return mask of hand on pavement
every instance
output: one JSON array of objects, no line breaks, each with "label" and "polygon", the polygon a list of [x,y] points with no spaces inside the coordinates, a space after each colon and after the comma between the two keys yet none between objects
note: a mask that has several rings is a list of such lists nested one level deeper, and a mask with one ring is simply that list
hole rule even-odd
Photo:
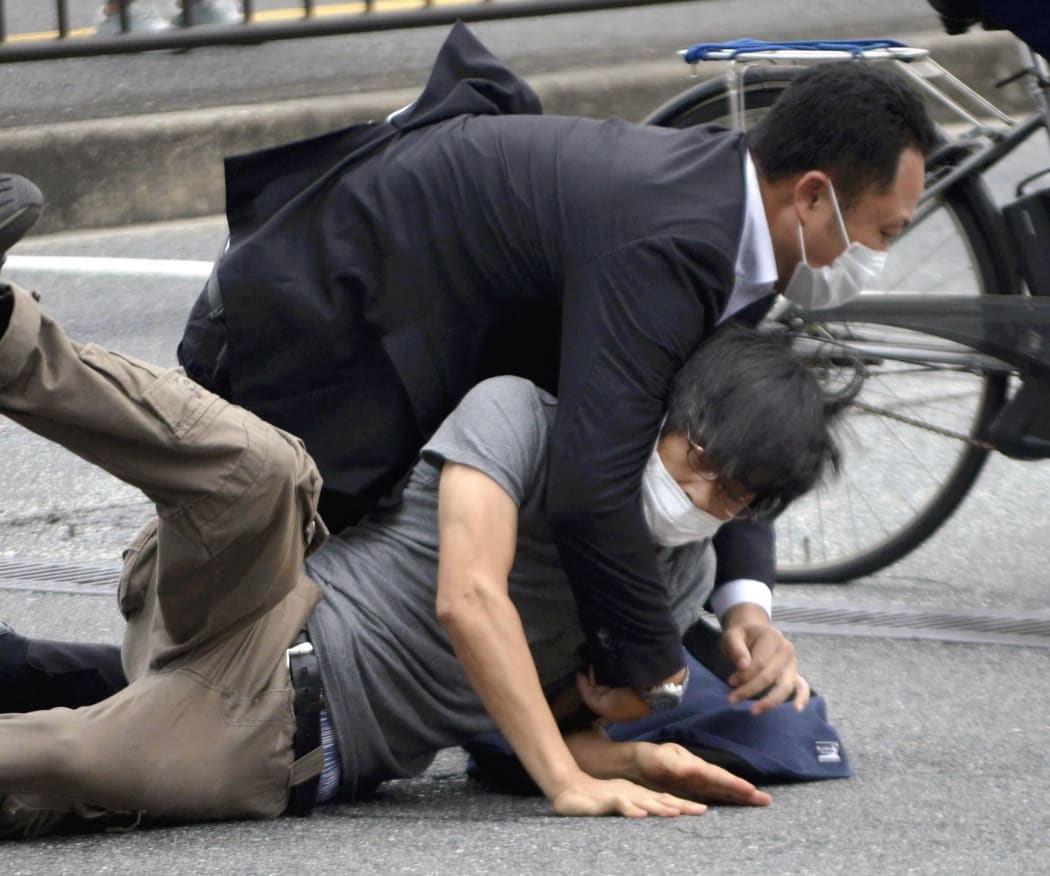
[{"label": "hand on pavement", "polygon": [[718,766],[709,763],[675,742],[659,744],[645,742],[636,744],[637,752],[636,757],[638,781],[653,789],[676,794],[690,799],[744,805],[766,806],[771,802],[770,796],[747,781]]},{"label": "hand on pavement", "polygon": [[570,783],[551,800],[554,810],[560,815],[589,816],[617,814],[629,817],[644,817],[648,815],[671,817],[682,815],[701,815],[707,810],[705,805],[633,783],[625,779],[595,779],[581,772]]}]

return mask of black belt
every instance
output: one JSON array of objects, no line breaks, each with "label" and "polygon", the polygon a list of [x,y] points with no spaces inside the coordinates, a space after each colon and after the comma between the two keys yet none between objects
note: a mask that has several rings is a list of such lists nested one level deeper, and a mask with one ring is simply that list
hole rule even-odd
[{"label": "black belt", "polygon": [[[324,698],[318,658],[306,630],[302,630],[285,654],[294,693],[293,704],[296,725],[293,746],[296,761],[321,746],[321,725],[320,716],[324,703]],[[295,815],[304,816],[309,815],[315,805],[320,779],[320,772],[315,776],[291,788],[288,812]]]}]

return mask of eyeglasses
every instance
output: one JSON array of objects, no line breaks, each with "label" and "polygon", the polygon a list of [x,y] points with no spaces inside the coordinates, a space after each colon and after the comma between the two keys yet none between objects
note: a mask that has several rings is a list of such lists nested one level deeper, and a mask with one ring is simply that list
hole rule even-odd
[{"label": "eyeglasses", "polygon": [[685,437],[688,444],[687,459],[691,467],[700,477],[712,482],[717,481],[720,494],[724,497],[722,501],[723,506],[732,519],[753,519],[770,516],[780,511],[784,504],[781,496],[756,494],[739,483],[722,479],[718,472],[711,469],[704,464],[704,447],[694,441],[687,429]]}]

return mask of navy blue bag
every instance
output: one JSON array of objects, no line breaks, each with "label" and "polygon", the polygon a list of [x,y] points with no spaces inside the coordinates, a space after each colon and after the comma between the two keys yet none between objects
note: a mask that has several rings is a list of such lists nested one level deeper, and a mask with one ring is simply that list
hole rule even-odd
[{"label": "navy blue bag", "polygon": [[[800,714],[789,701],[758,717],[749,714],[750,701],[730,705],[727,700],[731,688],[718,674],[690,653],[686,658],[691,679],[681,705],[634,722],[607,727],[608,736],[616,741],[676,742],[706,760],[757,784],[797,782],[850,777],[853,773],[838,733],[828,722],[824,697],[814,694]],[[534,794],[537,790],[501,734],[494,731],[475,738],[465,748],[471,755],[467,773],[507,792]],[[726,670],[708,646],[719,635],[709,628],[696,637],[699,625],[686,636],[687,644],[724,676]]]}]

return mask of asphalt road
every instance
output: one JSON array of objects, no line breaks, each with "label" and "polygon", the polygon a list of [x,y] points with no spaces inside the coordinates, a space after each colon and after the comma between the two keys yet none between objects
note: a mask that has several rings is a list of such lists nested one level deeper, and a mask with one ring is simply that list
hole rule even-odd
[{"label": "asphalt road", "polygon": [[[4,874],[115,873],[400,873],[447,874],[589,873],[922,874],[1022,874],[1046,872],[1050,843],[1050,704],[1042,688],[1050,669],[1049,648],[803,634],[794,636],[806,675],[825,696],[858,776],[848,781],[773,788],[774,805],[763,811],[716,807],[699,820],[557,819],[540,800],[494,796],[463,778],[461,755],[451,750],[421,779],[388,784],[374,802],[326,808],[307,821],[221,824],[5,845],[0,853]],[[378,81],[417,83],[445,29],[317,40],[236,50],[237,66],[221,50],[0,67],[0,123],[9,125],[364,89]],[[793,605],[964,610],[1049,623],[1045,505],[1050,486],[1049,465],[993,458],[959,512],[922,548],[877,576],[842,587],[783,586],[777,598]],[[708,0],[674,8],[673,20],[654,9],[478,27],[483,39],[525,73],[553,64],[571,46],[584,58],[660,57],[699,36],[681,33],[682,9],[693,9],[703,36],[767,35],[774,21],[811,21],[814,34],[839,33],[848,19],[853,32],[878,33],[899,15],[932,27],[932,15],[920,0],[878,3]],[[118,563],[121,546],[149,512],[146,501],[120,484],[0,420],[0,563],[19,560]],[[5,268],[5,274],[36,288],[73,336],[168,364],[199,280],[167,276],[162,263],[137,275]],[[36,237],[18,247],[17,255],[210,260],[224,238],[223,222],[214,218],[172,224]],[[9,589],[0,579],[0,616],[31,634],[118,642],[121,623],[110,596]],[[1009,181],[1046,164],[1042,142],[991,181],[1000,197],[1008,197]],[[14,8],[40,11],[37,0],[8,1],[9,28]]]},{"label": "asphalt road", "polygon": [[[1050,673],[1050,649],[802,634],[795,637],[806,674],[827,699],[858,776],[848,781],[773,788],[774,805],[763,811],[715,807],[700,819],[629,823],[615,819],[566,820],[550,816],[543,801],[493,795],[462,777],[463,756],[451,750],[421,779],[389,784],[373,802],[327,808],[309,820],[227,824],[144,831],[125,836],[75,837],[4,846],[4,874],[77,873],[414,873],[471,874],[655,872],[659,873],[862,874],[1024,874],[1045,872],[1050,845],[1050,755],[1050,706],[1041,681]],[[781,587],[780,598],[795,605],[964,609],[1048,622],[1044,499],[1050,491],[1050,466],[994,458],[956,517],[924,547],[878,576],[843,587]],[[130,491],[5,422],[0,425],[4,491],[0,522],[0,560],[116,562],[123,542],[148,512],[147,504]],[[158,276],[167,266],[160,264],[138,276],[9,269],[12,277],[42,290],[45,306],[64,321],[72,335],[167,363],[199,281]],[[222,241],[223,222],[210,220],[34,238],[15,250],[20,255],[209,260]],[[110,597],[0,589],[0,615],[32,635],[119,641],[120,622]],[[1012,171],[1035,168],[1035,151]],[[1005,194],[1007,179],[994,181]]]},{"label": "asphalt road", "polygon": [[[269,43],[254,47],[201,49],[182,54],[163,52],[135,55],[0,65],[0,128],[235,104],[253,104],[323,95],[341,95],[419,85],[448,29],[441,27]],[[474,25],[475,32],[502,59],[525,76],[565,68],[673,58],[676,51],[694,42],[731,39],[743,36],[774,38],[805,33],[813,37],[884,36],[940,29],[935,14],[923,0],[882,0],[878,5],[847,0],[700,0],[696,2]],[[53,5],[39,0],[6,0],[9,33],[54,27]],[[73,26],[88,25],[99,4],[92,0],[69,0]],[[295,5],[277,0],[264,0],[257,8]],[[172,3],[137,0],[163,8],[174,8]]]}]

